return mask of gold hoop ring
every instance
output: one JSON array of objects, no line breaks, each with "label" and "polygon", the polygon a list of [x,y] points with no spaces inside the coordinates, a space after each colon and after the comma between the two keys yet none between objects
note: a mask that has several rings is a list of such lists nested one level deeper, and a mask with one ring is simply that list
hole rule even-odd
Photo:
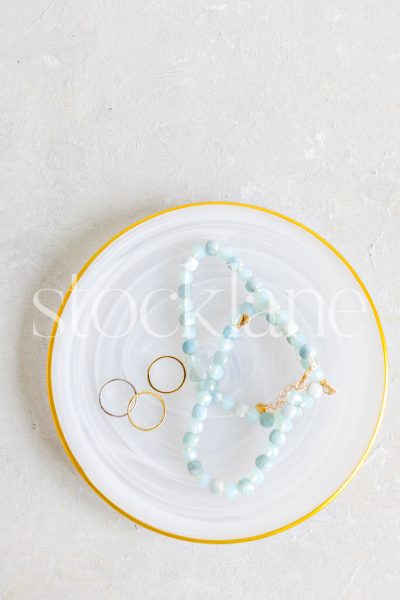
[{"label": "gold hoop ring", "polygon": [[[170,355],[164,355],[158,357],[151,362],[147,370],[147,377],[149,385],[156,391],[162,393],[167,394],[175,392],[179,390],[183,385],[186,379],[186,369],[184,363],[178,358],[174,356]],[[183,372],[183,377],[181,382],[179,386],[174,389],[170,390],[165,390],[159,389],[151,383],[150,373],[153,366],[161,359],[170,359],[174,360],[179,363],[182,368]]]},{"label": "gold hoop ring", "polygon": [[[113,378],[104,383],[101,387],[99,391],[98,398],[99,404],[101,408],[107,415],[118,418],[128,416],[128,412],[121,414],[115,414],[110,412],[106,409],[102,403],[102,393],[105,387],[112,382],[121,381],[128,384],[133,390],[134,394],[131,399],[136,397],[136,389],[134,385],[129,381],[125,379],[121,378]],[[135,399],[135,403],[131,408],[132,411],[136,403]]]},{"label": "gold hoop ring", "polygon": [[[157,429],[161,425],[165,418],[166,414],[166,408],[164,400],[161,395],[155,393],[149,390],[143,390],[145,391],[135,392],[128,404],[127,413],[128,419],[132,426],[141,431],[148,432]],[[147,428],[142,427],[135,423],[131,417],[131,413],[136,405],[137,398],[142,395],[150,395],[156,398],[160,403],[162,407],[162,415],[160,421],[155,425],[151,427]]]}]

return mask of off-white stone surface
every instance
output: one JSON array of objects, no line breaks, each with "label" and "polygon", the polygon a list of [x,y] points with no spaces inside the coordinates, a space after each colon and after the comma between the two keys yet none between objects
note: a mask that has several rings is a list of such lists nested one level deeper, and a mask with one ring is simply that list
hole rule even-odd
[{"label": "off-white stone surface", "polygon": [[[0,76],[1,228],[0,283],[1,306],[0,523],[0,597],[7,599],[113,600],[194,599],[374,600],[400,597],[400,508],[399,377],[400,129],[400,3],[396,0],[309,1],[181,0],[4,0],[0,6]],[[391,386],[385,418],[374,450],[356,479],[334,503],[307,522],[279,536],[251,544],[227,546],[205,546],[168,539],[136,527],[99,500],[78,475],[59,444],[47,403],[45,376],[47,340],[33,335],[33,322],[40,333],[48,336],[51,321],[33,308],[32,297],[38,288],[67,289],[71,275],[111,235],[140,217],[169,206],[199,200],[229,200],[256,203],[287,213],[319,231],[340,249],[360,273],[376,301],[387,336],[391,366]],[[57,293],[47,292],[47,300],[54,308],[58,303]]]}]

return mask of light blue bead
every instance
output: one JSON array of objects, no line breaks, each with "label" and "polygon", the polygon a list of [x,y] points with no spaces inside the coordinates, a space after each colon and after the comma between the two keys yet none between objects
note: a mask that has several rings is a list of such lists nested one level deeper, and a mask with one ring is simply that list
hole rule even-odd
[{"label": "light blue bead", "polygon": [[272,465],[272,459],[265,455],[266,454],[262,454],[256,457],[255,463],[257,468],[262,471],[268,470]]},{"label": "light blue bead", "polygon": [[224,494],[229,498],[233,498],[237,496],[239,491],[238,489],[238,485],[235,483],[232,482],[225,485],[225,487]]},{"label": "light blue bead", "polygon": [[234,339],[238,337],[239,332],[237,328],[235,326],[231,325],[226,325],[223,331],[223,336],[228,339]]},{"label": "light blue bead", "polygon": [[311,359],[301,359],[300,363],[304,369],[308,369],[310,367],[311,363]]},{"label": "light blue bead", "polygon": [[210,393],[213,393],[219,387],[220,383],[207,377],[207,378],[202,381],[202,382],[198,383],[196,387],[197,391],[206,391]]},{"label": "light blue bead", "polygon": [[266,456],[272,460],[276,459],[279,454],[279,447],[278,447],[269,440],[268,439],[265,452]]},{"label": "light blue bead", "polygon": [[179,301],[179,310],[182,312],[190,312],[193,310],[194,306],[193,299],[191,298],[186,298],[184,299],[180,298]]},{"label": "light blue bead", "polygon": [[234,272],[238,272],[241,268],[243,265],[243,261],[239,258],[235,256],[233,256],[228,259],[227,264],[228,268],[232,271]]},{"label": "light blue bead", "polygon": [[204,406],[208,406],[210,405],[212,401],[212,397],[211,393],[207,390],[203,390],[205,391],[199,391],[196,396],[196,400],[197,404]]},{"label": "light blue bead", "polygon": [[257,311],[263,311],[267,309],[271,300],[272,296],[270,291],[264,288],[262,288],[255,291],[253,295],[254,299],[254,306]]},{"label": "light blue bead", "polygon": [[280,415],[277,420],[276,427],[280,432],[285,433],[289,432],[292,428],[293,424],[291,419],[286,419]]},{"label": "light blue bead", "polygon": [[194,326],[196,322],[196,318],[194,314],[195,313],[187,312],[182,312],[179,318],[179,322],[182,327],[189,327]]},{"label": "light blue bead", "polygon": [[198,344],[196,340],[187,340],[183,343],[182,348],[184,353],[190,355],[194,354],[199,351],[198,350]]},{"label": "light blue bead", "polygon": [[200,369],[196,368],[191,368],[188,375],[190,380],[196,383],[202,381],[204,378],[204,374]]},{"label": "light blue bead", "polygon": [[221,365],[211,364],[209,368],[208,369],[208,376],[215,380],[219,380],[223,377],[224,373],[224,369]]},{"label": "light blue bead", "polygon": [[180,271],[179,276],[179,283],[184,284],[191,284],[194,278],[193,273],[184,268]]},{"label": "light blue bead", "polygon": [[222,260],[227,261],[230,257],[234,255],[234,250],[232,249],[234,248],[222,246],[224,247],[220,247],[220,249],[218,253],[218,255]]},{"label": "light blue bead", "polygon": [[202,432],[204,428],[204,422],[193,419],[192,419],[191,423],[190,423],[188,431],[197,434]]},{"label": "light blue bead", "polygon": [[198,435],[191,432],[186,432],[183,437],[183,442],[185,446],[192,447],[192,448],[197,446],[200,440],[200,439]]},{"label": "light blue bead", "polygon": [[277,446],[282,446],[284,443],[286,439],[286,435],[275,428],[271,433],[269,437],[270,441]]},{"label": "light blue bead", "polygon": [[258,468],[254,467],[250,473],[249,478],[252,483],[256,485],[260,485],[264,480],[264,473],[260,470]]},{"label": "light blue bead", "polygon": [[253,276],[248,279],[247,280],[245,284],[246,289],[250,292],[253,292],[257,290],[257,289],[260,285],[259,281]]},{"label": "light blue bead", "polygon": [[202,488],[208,488],[209,484],[211,480],[211,476],[203,471],[202,473],[197,476],[197,481],[198,485]]},{"label": "light blue bead", "polygon": [[226,339],[228,338],[221,337],[219,340],[218,345],[218,349],[222,352],[229,352],[233,347],[233,341],[230,339]]},{"label": "light blue bead", "polygon": [[182,334],[184,338],[189,339],[194,339],[196,336],[197,335],[196,328],[192,326],[185,326],[182,331]]},{"label": "light blue bead", "polygon": [[205,420],[208,411],[206,406],[198,404],[197,404],[193,406],[192,413],[191,413],[193,418],[199,421],[201,421]]},{"label": "light blue bead", "polygon": [[284,418],[293,419],[297,416],[297,411],[296,406],[288,404],[287,404],[282,407],[280,413]]},{"label": "light blue bead", "polygon": [[186,447],[183,452],[183,457],[185,461],[190,461],[196,459],[198,455],[197,450],[193,447]]},{"label": "light blue bead", "polygon": [[249,302],[245,301],[247,302],[244,302],[240,305],[239,310],[241,314],[246,314],[250,316],[252,316],[255,314],[255,310],[254,305]]},{"label": "light blue bead", "polygon": [[223,395],[219,390],[215,390],[213,393],[212,400],[212,404],[215,405],[220,405],[222,401],[223,397]]},{"label": "light blue bead", "polygon": [[235,406],[236,403],[235,400],[232,396],[225,394],[224,394],[222,398],[222,406],[224,410],[228,411],[232,410]]},{"label": "light blue bead", "polygon": [[198,356],[198,355],[193,354],[195,355],[188,355],[186,361],[187,367],[190,368],[197,368],[200,366],[200,362]]},{"label": "light blue bead", "polygon": [[285,323],[289,320],[289,316],[287,312],[283,310],[280,310],[275,313],[275,315],[276,325],[279,326],[283,325]]},{"label": "light blue bead", "polygon": [[265,428],[269,428],[273,426],[275,421],[275,418],[273,414],[269,412],[264,412],[260,414],[260,422],[261,426]]},{"label": "light blue bead", "polygon": [[295,390],[291,390],[287,395],[286,400],[287,404],[294,406],[300,405],[300,404],[302,400],[302,394]]},{"label": "light blue bead", "polygon": [[247,412],[245,417],[248,423],[249,422],[250,424],[254,424],[258,422],[259,420],[259,416],[260,416],[256,408],[250,408]]},{"label": "light blue bead", "polygon": [[203,469],[202,465],[199,460],[194,460],[187,463],[187,468],[191,476],[199,475],[202,471]]},{"label": "light blue bead", "polygon": [[178,294],[179,298],[183,299],[190,298],[191,296],[191,286],[189,285],[180,285],[178,289]]},{"label": "light blue bead", "polygon": [[250,269],[246,267],[242,267],[238,272],[238,278],[242,281],[246,282],[252,275],[252,273]]},{"label": "light blue bead", "polygon": [[251,480],[248,478],[244,478],[240,480],[239,479],[238,486],[239,490],[242,494],[247,495],[251,494],[255,491],[255,487]]},{"label": "light blue bead", "polygon": [[205,248],[206,253],[211,256],[216,256],[220,250],[220,246],[219,242],[211,240],[206,243]]},{"label": "light blue bead", "polygon": [[214,354],[213,358],[213,362],[218,365],[223,365],[227,362],[228,358],[228,354],[226,352],[218,351]]},{"label": "light blue bead", "polygon": [[216,478],[217,479],[212,479],[209,484],[209,488],[211,493],[215,495],[221,495],[224,491],[224,484],[223,480]]},{"label": "light blue bead", "polygon": [[267,321],[270,325],[276,326],[278,322],[277,319],[277,313],[267,313],[265,317]]},{"label": "light blue bead", "polygon": [[194,246],[193,246],[191,254],[192,254],[192,256],[198,260],[201,260],[205,255],[205,249],[203,245],[197,244]]},{"label": "light blue bead", "polygon": [[319,367],[317,368],[311,372],[310,376],[310,380],[314,382],[318,382],[324,379],[324,374],[323,370]]},{"label": "light blue bead", "polygon": [[300,347],[299,352],[300,357],[305,360],[308,359],[315,357],[316,353],[316,350],[309,344],[304,344],[304,345]]},{"label": "light blue bead", "polygon": [[305,336],[301,333],[296,333],[295,335],[287,337],[287,340],[291,346],[292,345],[295,348],[300,348],[306,341]]},{"label": "light blue bead", "polygon": [[315,399],[307,394],[303,394],[303,399],[300,405],[300,408],[304,410],[309,410],[313,408],[315,404]]}]

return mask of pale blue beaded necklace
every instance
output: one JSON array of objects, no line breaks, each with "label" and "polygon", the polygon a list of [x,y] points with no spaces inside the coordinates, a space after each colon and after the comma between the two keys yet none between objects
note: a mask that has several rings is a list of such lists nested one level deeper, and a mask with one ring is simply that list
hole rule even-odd
[{"label": "pale blue beaded necklace", "polygon": [[[182,440],[185,446],[184,455],[189,473],[196,478],[200,487],[209,489],[211,493],[234,498],[239,492],[245,495],[251,494],[264,479],[264,473],[271,468],[296,418],[300,417],[304,411],[312,408],[323,392],[331,394],[336,391],[324,378],[323,372],[317,363],[315,349],[307,342],[294,321],[290,320],[287,313],[280,309],[272,293],[258,281],[231,248],[224,247],[218,241],[209,241],[204,245],[195,245],[190,256],[182,265],[179,277],[180,321],[184,340],[182,349],[186,356],[190,379],[197,384],[196,402],[192,410],[192,421]],[[235,401],[232,396],[220,393],[219,384],[224,374],[224,366],[241,328],[255,315],[264,316],[270,325],[276,328],[298,352],[305,372],[297,382],[284,387],[279,394],[275,404],[257,404],[255,408]],[[193,276],[205,256],[218,257],[244,282],[246,290],[251,294],[249,300],[240,305],[240,316],[225,327],[206,374],[199,372],[198,346],[195,314],[193,310],[192,288]],[[259,423],[264,428],[271,429],[264,452],[255,458],[255,465],[249,474],[235,482],[226,482],[207,473],[198,458],[197,448],[210,404],[221,406],[225,411],[234,411],[238,417],[245,417],[250,424]]]}]

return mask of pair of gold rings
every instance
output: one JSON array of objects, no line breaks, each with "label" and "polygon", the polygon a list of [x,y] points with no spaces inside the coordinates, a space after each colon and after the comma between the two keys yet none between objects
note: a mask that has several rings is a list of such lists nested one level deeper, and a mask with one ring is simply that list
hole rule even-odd
[{"label": "pair of gold rings", "polygon": [[[166,407],[165,402],[160,393],[172,393],[178,391],[183,385],[186,379],[186,368],[181,360],[171,355],[163,355],[152,361],[147,370],[147,378],[150,385],[155,391],[145,390],[138,392],[133,384],[129,380],[122,378],[114,378],[109,380],[102,385],[99,390],[98,397],[99,404],[104,413],[112,417],[118,418],[127,417],[131,425],[140,431],[146,432],[156,430],[163,422],[166,415]],[[179,363],[182,368],[183,375],[181,381],[178,386],[170,390],[163,390],[154,386],[151,379],[151,370],[156,363],[163,359],[172,359]],[[131,387],[133,393],[128,401],[127,410],[121,414],[111,413],[103,404],[102,394],[106,386],[114,382],[123,382],[127,384]],[[145,395],[149,395],[158,400],[161,405],[162,411],[161,418],[154,426],[148,427],[141,427],[132,417],[132,413],[137,403],[138,398]]]}]

